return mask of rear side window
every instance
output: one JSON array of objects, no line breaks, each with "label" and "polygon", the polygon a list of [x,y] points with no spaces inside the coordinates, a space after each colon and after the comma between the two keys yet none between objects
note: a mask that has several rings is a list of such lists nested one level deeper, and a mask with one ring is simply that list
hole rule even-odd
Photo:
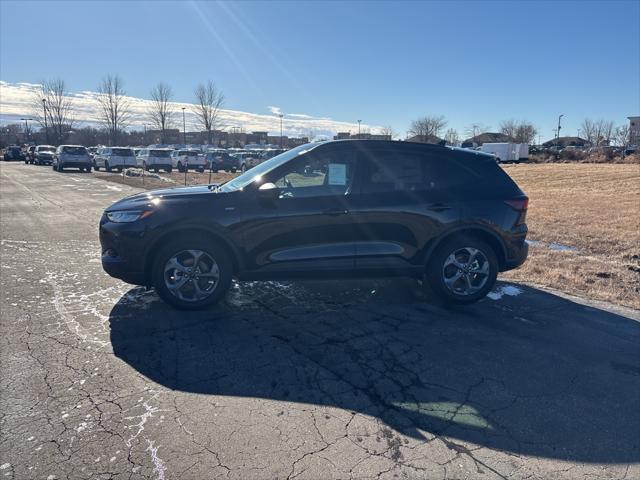
[{"label": "rear side window", "polygon": [[364,171],[363,186],[363,192],[368,193],[397,192],[426,191],[440,189],[446,189],[472,183],[479,180],[480,176],[471,169],[467,168],[452,156],[429,152],[409,151],[381,151],[364,154],[367,167]]}]

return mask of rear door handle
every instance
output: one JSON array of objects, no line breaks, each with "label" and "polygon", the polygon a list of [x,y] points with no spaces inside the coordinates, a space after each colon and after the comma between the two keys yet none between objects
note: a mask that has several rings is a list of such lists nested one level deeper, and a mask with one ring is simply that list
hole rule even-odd
[{"label": "rear door handle", "polygon": [[337,209],[330,209],[323,211],[323,214],[328,215],[343,215],[348,214],[348,210],[343,209],[339,209],[335,208]]},{"label": "rear door handle", "polygon": [[438,212],[446,211],[451,209],[451,207],[443,203],[435,203],[427,206],[427,210]]}]

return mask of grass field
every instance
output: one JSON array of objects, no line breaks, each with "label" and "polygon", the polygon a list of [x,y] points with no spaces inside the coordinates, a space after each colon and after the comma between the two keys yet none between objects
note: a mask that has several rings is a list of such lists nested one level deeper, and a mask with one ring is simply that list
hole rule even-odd
[{"label": "grass field", "polygon": [[[505,166],[506,171],[530,197],[530,203],[527,222],[530,229],[529,239],[533,240],[528,261],[520,269],[503,274],[500,278],[549,287],[565,292],[640,309],[640,164],[547,163],[543,164],[526,164]],[[109,180],[147,188],[181,186],[184,182],[184,174],[174,172],[163,176],[173,180],[169,182],[147,177],[143,186],[141,178],[131,178],[100,172],[97,175]],[[210,175],[189,172],[186,184],[207,183]],[[212,182],[222,182],[232,178],[234,174],[213,174]]]},{"label": "grass field", "polygon": [[[640,165],[606,164],[540,164],[536,165],[516,165],[505,167],[510,176],[517,182],[530,198],[527,221],[530,231],[528,238],[541,243],[531,245],[528,261],[520,269],[503,274],[502,278],[551,287],[566,292],[640,309]],[[556,249],[550,248],[548,244],[557,244]]]}]

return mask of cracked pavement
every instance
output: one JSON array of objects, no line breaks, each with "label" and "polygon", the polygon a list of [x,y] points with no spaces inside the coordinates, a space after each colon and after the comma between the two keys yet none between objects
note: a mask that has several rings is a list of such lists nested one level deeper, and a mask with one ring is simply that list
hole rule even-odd
[{"label": "cracked pavement", "polygon": [[519,285],[500,285],[492,296],[469,308],[442,309],[410,280],[270,282],[236,282],[223,303],[204,312],[180,312],[165,306],[154,293],[112,279],[102,272],[96,226],[103,207],[137,189],[98,180],[89,174],[51,172],[51,168],[0,163],[1,300],[0,345],[0,478],[15,479],[271,479],[368,478],[507,479],[640,478],[640,313]]}]

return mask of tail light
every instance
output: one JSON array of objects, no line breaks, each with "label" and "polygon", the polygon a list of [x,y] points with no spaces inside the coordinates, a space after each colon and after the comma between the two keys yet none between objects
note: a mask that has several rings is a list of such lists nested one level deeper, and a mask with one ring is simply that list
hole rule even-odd
[{"label": "tail light", "polygon": [[525,211],[528,209],[528,205],[529,201],[528,197],[523,197],[514,199],[508,200],[506,200],[505,203],[514,209],[518,211]]},{"label": "tail light", "polygon": [[521,197],[508,200],[505,201],[506,204],[515,210],[520,213],[514,225],[521,225],[525,223],[526,219],[526,215],[528,207],[529,200],[527,196]]}]

